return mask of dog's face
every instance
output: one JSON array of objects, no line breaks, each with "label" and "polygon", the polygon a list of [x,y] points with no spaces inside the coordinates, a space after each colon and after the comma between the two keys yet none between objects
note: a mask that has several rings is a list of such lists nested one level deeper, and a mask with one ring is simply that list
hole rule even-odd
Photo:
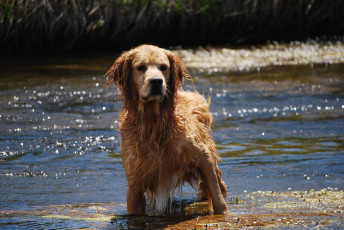
[{"label": "dog's face", "polygon": [[118,57],[113,65],[107,73],[107,83],[114,81],[119,91],[123,94],[126,101],[134,102],[140,99],[143,103],[151,101],[162,101],[165,99],[172,100],[177,89],[180,88],[185,77],[191,78],[186,72],[180,60],[176,55],[169,51],[152,45],[142,45],[124,53],[119,57]]},{"label": "dog's face", "polygon": [[154,46],[144,46],[140,51],[135,53],[132,60],[131,65],[132,72],[131,74],[133,83],[138,93],[140,99],[145,102],[153,100],[162,100],[166,96],[167,86],[170,80],[170,62],[164,50]]}]

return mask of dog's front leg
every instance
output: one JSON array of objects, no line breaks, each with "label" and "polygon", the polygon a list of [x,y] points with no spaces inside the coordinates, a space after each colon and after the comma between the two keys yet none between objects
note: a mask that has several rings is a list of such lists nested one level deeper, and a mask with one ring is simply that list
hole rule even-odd
[{"label": "dog's front leg", "polygon": [[127,193],[127,205],[128,215],[144,215],[145,213],[145,199],[144,192],[139,189],[135,188],[133,187],[135,186],[129,186]]},{"label": "dog's front leg", "polygon": [[200,167],[202,172],[203,178],[205,181],[206,186],[209,194],[210,194],[213,205],[214,213],[217,214],[223,214],[227,212],[228,212],[228,207],[225,200],[220,187],[217,176],[215,167],[214,162],[209,155],[205,154],[202,158],[200,163]]}]

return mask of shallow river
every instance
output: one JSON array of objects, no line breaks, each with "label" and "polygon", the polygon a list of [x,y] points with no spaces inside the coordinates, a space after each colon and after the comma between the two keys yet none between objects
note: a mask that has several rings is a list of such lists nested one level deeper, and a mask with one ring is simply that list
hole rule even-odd
[{"label": "shallow river", "polygon": [[[127,184],[119,153],[119,133],[116,129],[118,111],[121,105],[114,87],[105,88],[103,76],[115,57],[94,55],[85,57],[79,56],[64,58],[38,58],[3,61],[0,66],[0,228],[46,229],[67,228],[85,228],[92,227],[92,221],[63,218],[56,220],[28,213],[35,210],[58,209],[59,205],[80,204],[110,204],[110,214],[120,216],[126,213],[126,194]],[[344,190],[344,64],[266,67],[253,72],[220,72],[209,74],[199,72],[194,69],[189,71],[193,74],[195,88],[207,96],[212,95],[211,111],[214,118],[213,135],[222,158],[219,166],[229,190],[228,202],[244,193],[249,194],[256,191],[277,191],[275,192],[318,190],[329,187],[334,190]],[[196,194],[188,185],[176,193],[176,200],[191,202]],[[193,90],[193,84],[188,80],[184,85],[184,90]],[[118,227],[114,221],[102,224],[106,227]],[[128,222],[124,221],[120,226],[128,229]],[[233,213],[240,211],[232,209],[230,204],[230,208]]]}]

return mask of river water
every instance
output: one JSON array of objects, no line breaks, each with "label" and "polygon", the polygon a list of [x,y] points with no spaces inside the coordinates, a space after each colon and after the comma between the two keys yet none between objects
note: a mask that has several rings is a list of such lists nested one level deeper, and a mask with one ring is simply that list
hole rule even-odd
[{"label": "river water", "polygon": [[[90,228],[88,221],[73,221],[69,219],[54,221],[33,215],[7,215],[6,213],[40,210],[48,207],[71,204],[110,203],[112,215],[124,215],[126,211],[126,194],[127,184],[119,153],[119,133],[116,129],[118,111],[121,105],[113,86],[106,89],[103,76],[115,57],[110,55],[83,56],[21,59],[0,62],[0,186],[0,228],[46,229],[67,228]],[[314,65],[265,67],[257,71],[218,72],[209,74],[194,69],[190,70],[194,79],[194,84],[188,80],[184,85],[184,90],[191,90],[195,87],[198,91],[212,97],[211,110],[214,118],[213,135],[222,158],[219,165],[228,188],[228,200],[240,194],[258,191],[274,191],[278,192],[330,188],[337,190],[344,190],[344,64],[322,65]],[[192,200],[196,193],[188,186],[176,193],[177,199]]]}]

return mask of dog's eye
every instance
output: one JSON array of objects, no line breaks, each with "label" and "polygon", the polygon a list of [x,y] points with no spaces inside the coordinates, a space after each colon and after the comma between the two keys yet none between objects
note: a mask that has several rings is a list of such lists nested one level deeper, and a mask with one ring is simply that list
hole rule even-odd
[{"label": "dog's eye", "polygon": [[165,65],[161,65],[159,69],[162,71],[165,71],[167,68],[167,66]]},{"label": "dog's eye", "polygon": [[147,67],[144,65],[139,65],[137,68],[137,70],[142,72],[146,71]]}]

